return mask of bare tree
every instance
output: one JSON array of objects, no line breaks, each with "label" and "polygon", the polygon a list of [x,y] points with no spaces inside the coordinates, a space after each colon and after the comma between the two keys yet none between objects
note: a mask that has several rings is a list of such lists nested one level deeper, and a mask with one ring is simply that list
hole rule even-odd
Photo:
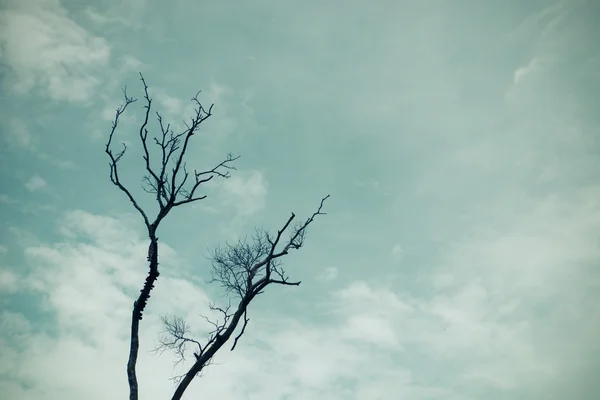
[{"label": "bare tree", "polygon": [[[131,320],[130,349],[127,365],[130,400],[137,400],[139,388],[136,372],[137,357],[139,350],[139,325],[144,311],[159,274],[157,231],[161,222],[173,208],[204,199],[206,195],[197,194],[200,186],[216,177],[228,178],[231,170],[236,170],[232,164],[240,157],[229,154],[224,160],[207,170],[189,172],[186,167],[185,157],[191,137],[199,131],[200,125],[212,115],[213,104],[206,110],[198,99],[199,91],[192,99],[195,105],[195,111],[189,123],[185,122],[186,129],[176,135],[169,124],[164,125],[161,115],[156,112],[160,133],[150,139],[158,149],[158,161],[152,162],[149,148],[148,127],[152,104],[144,77],[139,73],[144,90],[145,116],[138,132],[142,148],[145,171],[142,181],[144,191],[154,196],[159,208],[152,220],[128,188],[122,182],[119,175],[119,163],[128,149],[124,142],[119,152],[112,149],[113,138],[121,116],[136,99],[128,96],[126,86],[123,90],[125,103],[117,108],[105,150],[109,157],[110,181],[123,192],[142,217],[148,234],[149,244],[147,260],[149,264],[148,274],[139,295],[133,304]],[[295,213],[291,215],[276,235],[271,235],[268,231],[257,229],[251,240],[244,239],[211,252],[212,266],[212,283],[218,283],[238,305],[232,310],[231,303],[224,308],[211,304],[210,308],[222,316],[221,320],[214,321],[206,318],[215,327],[205,342],[188,337],[190,326],[179,317],[162,317],[167,332],[160,339],[159,351],[173,350],[183,363],[189,345],[195,346],[195,361],[186,374],[179,377],[172,399],[180,399],[193,379],[207,367],[217,352],[233,337],[232,351],[248,325],[248,307],[251,301],[270,284],[298,286],[300,281],[291,282],[282,267],[282,259],[290,250],[302,247],[308,227],[317,215],[323,215],[322,207],[329,195],[322,199],[316,212],[304,221],[294,223]],[[284,233],[289,235],[287,239],[283,239]]]}]

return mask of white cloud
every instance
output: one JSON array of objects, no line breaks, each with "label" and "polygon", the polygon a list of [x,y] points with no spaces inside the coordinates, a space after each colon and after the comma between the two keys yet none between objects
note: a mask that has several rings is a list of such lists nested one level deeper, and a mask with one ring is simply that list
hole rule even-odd
[{"label": "white cloud", "polygon": [[505,97],[508,101],[519,102],[523,99],[527,98],[535,92],[535,86],[537,82],[536,77],[543,69],[547,62],[538,57],[534,57],[530,62],[516,69],[513,74],[513,79],[511,84],[506,91]]},{"label": "white cloud", "polygon": [[397,260],[402,260],[405,250],[403,246],[400,244],[398,243],[394,245],[391,252],[392,252],[392,256]]},{"label": "white cloud", "polygon": [[542,67],[542,60],[538,58],[533,58],[528,64],[519,68],[515,70],[513,78],[513,84],[516,85],[520,84],[528,75],[532,74],[538,70]]},{"label": "white cloud", "polygon": [[218,182],[218,184],[210,181],[209,185],[216,189],[217,199],[221,205],[225,206],[224,210],[233,210],[234,214],[230,220],[226,220],[221,226],[221,229],[224,234],[233,238],[238,238],[241,231],[253,216],[264,209],[268,192],[268,185],[266,180],[260,171],[253,170],[249,171],[233,171],[230,178]]},{"label": "white cloud", "polygon": [[61,169],[74,170],[78,169],[78,166],[73,162],[69,160],[61,159],[57,157],[51,156],[46,153],[36,149],[35,152],[39,159],[44,161]]},{"label": "white cloud", "polygon": [[125,244],[129,245],[141,239],[139,233],[128,226],[134,223],[131,215],[121,216],[125,223],[120,222],[112,218],[96,215],[80,210],[74,210],[66,214],[60,228],[61,232],[68,237],[75,238],[90,238],[101,247],[111,250],[118,249],[122,249]]},{"label": "white cloud", "polygon": [[[202,97],[206,103],[207,108],[211,104],[215,104],[213,112],[215,117],[206,128],[211,132],[215,132],[212,140],[217,144],[224,140],[228,139],[230,135],[237,131],[243,125],[245,130],[253,122],[252,113],[252,109],[249,104],[249,96],[247,95],[242,97],[241,108],[234,108],[235,105],[233,99],[237,100],[231,87],[213,80],[210,84],[208,90],[202,92]],[[250,118],[241,119],[245,114],[250,114]]]},{"label": "white cloud", "polygon": [[78,167],[71,161],[62,159],[52,156],[41,150],[40,150],[36,144],[35,136],[31,133],[23,119],[12,117],[9,121],[7,129],[1,131],[2,137],[6,144],[12,147],[29,150],[40,159],[62,169],[75,169]]},{"label": "white cloud", "polygon": [[109,47],[103,38],[93,36],[71,19],[58,1],[48,0],[37,0],[28,2],[10,2],[8,6],[0,11],[0,40],[6,73],[4,83],[17,92],[26,93],[38,88],[46,97],[73,102],[87,101],[101,81],[96,75],[100,69],[107,64],[110,54]]},{"label": "white cloud", "polygon": [[15,274],[9,270],[0,268],[0,293],[5,292],[12,292],[16,291],[19,283],[19,277]]},{"label": "white cloud", "polygon": [[130,55],[124,55],[122,58],[122,67],[124,71],[138,71],[143,68],[147,67],[147,65],[143,63],[138,59]]},{"label": "white cloud", "polygon": [[393,292],[386,289],[376,290],[369,284],[363,281],[357,281],[336,293],[335,296],[339,301],[339,307],[349,307],[355,310],[360,310],[365,311],[372,308],[375,308],[393,313],[399,313],[410,312],[413,307],[398,298]]},{"label": "white cloud", "polygon": [[[165,92],[160,90],[154,89],[153,94],[160,106],[158,110],[163,117],[167,119],[166,123],[168,123],[167,121],[172,118],[183,119],[185,108],[190,108],[189,105],[190,102],[185,102],[178,98],[169,95]],[[185,113],[186,116],[188,113]]]},{"label": "white cloud", "polygon": [[89,6],[85,8],[84,13],[90,21],[99,25],[119,24],[131,29],[137,29],[144,28],[143,19],[149,9],[151,9],[148,5],[146,0],[132,0],[125,3],[117,3],[110,1],[100,1],[96,3],[97,7]]},{"label": "white cloud", "polygon": [[246,218],[253,215],[264,208],[268,191],[268,185],[266,180],[260,171],[253,170],[251,171],[235,171],[230,178],[220,183],[220,188],[221,196],[226,203],[236,209],[238,217]]},{"label": "white cloud", "polygon": [[398,339],[394,328],[391,321],[384,317],[376,315],[375,309],[372,316],[366,313],[350,317],[343,329],[343,334],[345,338],[349,338],[372,343],[377,345],[394,347],[398,347]]},{"label": "white cloud", "polygon": [[[354,222],[352,227],[361,237],[360,246],[353,246],[343,226],[339,228],[325,256],[342,257],[314,265],[344,265],[344,279],[361,274],[372,282],[328,283],[344,285],[329,301],[318,300],[319,293],[307,293],[307,299],[297,309],[286,293],[265,293],[251,311],[247,333],[234,353],[221,353],[205,379],[195,381],[188,396],[275,399],[437,399],[570,398],[587,398],[577,394],[578,375],[593,375],[599,353],[600,280],[598,274],[600,218],[598,186],[578,187],[579,183],[594,181],[593,167],[579,171],[584,153],[593,159],[592,146],[583,145],[583,127],[555,128],[554,119],[563,116],[548,112],[537,89],[556,86],[545,80],[546,54],[537,51],[533,60],[513,75],[519,90],[531,90],[531,102],[538,104],[544,118],[509,114],[495,103],[490,111],[468,93],[478,80],[455,82],[462,92],[456,99],[456,118],[471,121],[457,128],[449,120],[447,110],[430,119],[433,96],[452,89],[452,83],[433,88],[406,86],[402,93],[421,93],[395,102],[398,79],[419,83],[418,74],[397,74],[393,62],[387,63],[392,84],[375,84],[369,94],[386,100],[385,113],[403,119],[437,122],[441,138],[410,134],[409,147],[386,145],[393,153],[402,148],[432,167],[430,175],[404,156],[389,180],[367,181],[374,195],[392,185],[402,200],[395,205],[403,212],[378,219],[378,210],[387,213],[386,202],[366,213],[376,229]],[[79,211],[68,214],[62,222],[62,243],[29,243],[27,253],[27,283],[42,296],[37,312],[50,311],[40,319],[54,322],[52,336],[35,320],[36,332],[30,332],[27,319],[17,313],[0,314],[0,392],[13,399],[73,398],[115,398],[127,393],[122,365],[127,351],[127,325],[132,299],[144,278],[146,244],[141,233],[128,227],[127,220],[107,218]],[[197,315],[203,313],[209,297],[193,278],[182,273],[167,246],[161,263],[162,273],[144,319],[140,376],[143,399],[167,398],[172,386],[166,379],[172,374],[169,355],[157,359],[147,354],[160,330],[157,314],[174,312],[187,318],[197,332],[203,331]],[[234,173],[231,181],[219,182],[217,200],[245,219],[263,209],[268,188],[263,176],[252,178],[254,172]],[[385,268],[398,253],[391,238],[409,246],[399,281]],[[431,64],[446,69],[444,58],[425,58],[409,64],[418,69]],[[510,84],[511,72],[504,64],[493,87]],[[491,82],[496,71],[480,58],[475,64]],[[429,186],[427,196],[413,197],[413,180]],[[443,74],[429,74],[450,82],[460,66],[454,65]],[[464,100],[482,112],[483,117],[464,115]],[[216,87],[211,90],[218,104],[231,93]],[[427,45],[418,49],[446,56],[450,53]],[[571,126],[588,123],[566,115],[563,122]],[[337,268],[328,267],[320,277],[335,279]],[[4,335],[28,332],[17,341],[8,341]],[[406,131],[427,132],[420,121]],[[272,305],[283,311],[274,315],[262,313]],[[551,396],[530,395],[543,387]],[[360,90],[350,98],[364,104]],[[542,186],[535,177],[548,171]],[[409,105],[424,100],[422,111]],[[410,171],[411,179],[399,175],[396,171]],[[9,283],[18,278],[12,273],[3,279]],[[558,387],[568,395],[550,393]],[[431,27],[412,17],[425,30]],[[408,217],[408,221],[393,218],[399,214]],[[408,103],[409,112],[397,114]],[[455,133],[477,132],[471,136]],[[490,87],[480,87],[480,95]]]},{"label": "white cloud", "polygon": [[31,328],[28,322],[23,316],[19,314],[6,311],[3,311],[0,319],[1,321],[1,327],[0,331],[13,334],[19,335],[27,335]]},{"label": "white cloud", "polygon": [[219,83],[213,80],[209,87],[209,94],[213,102],[218,103],[224,100],[223,97],[225,95],[231,95],[232,89],[227,86]]},{"label": "white cloud", "polygon": [[[62,223],[62,232],[67,234],[65,241],[51,245],[42,244],[26,249],[26,255],[31,272],[23,282],[43,296],[39,311],[48,313],[56,324],[53,335],[48,334],[41,328],[33,332],[27,331],[28,322],[21,314],[1,315],[0,324],[14,328],[1,330],[2,347],[7,349],[0,363],[0,370],[7,372],[0,382],[0,388],[14,399],[37,399],[58,397],[66,399],[85,397],[90,399],[115,398],[126,391],[123,369],[114,367],[122,364],[128,348],[127,337],[132,297],[137,293],[145,275],[145,241],[123,221],[76,211],[66,215]],[[340,307],[334,313],[343,325],[365,333],[366,337],[340,335],[339,324],[333,321],[322,326],[312,325],[300,319],[291,320],[279,315],[267,318],[258,310],[252,311],[250,327],[235,353],[224,351],[208,371],[208,377],[195,382],[189,390],[189,397],[200,394],[233,398],[246,394],[270,400],[293,394],[298,399],[309,399],[319,395],[334,399],[348,398],[351,394],[340,380],[355,381],[356,390],[369,394],[372,379],[380,379],[379,390],[387,391],[398,384],[397,377],[402,376],[404,390],[413,386],[411,376],[405,368],[392,363],[388,353],[374,349],[365,350],[365,344],[387,345],[394,344],[393,325],[374,312],[369,319],[365,311],[379,307],[393,313],[407,308],[388,291],[376,291],[366,284],[359,282],[339,292],[335,300]],[[173,387],[166,378],[179,371],[171,368],[169,356],[155,357],[147,352],[154,346],[161,329],[157,314],[174,313],[187,319],[198,338],[203,328],[199,314],[205,314],[208,298],[201,288],[186,276],[178,275],[178,265],[167,259],[161,261],[163,271],[142,322],[142,349],[139,360],[139,377],[142,397],[152,399],[166,398]],[[19,345],[7,345],[8,341],[14,341],[18,331],[29,332],[18,337]],[[396,380],[382,373],[392,367],[396,372]],[[235,380],[236,385],[225,384]]]},{"label": "white cloud", "polygon": [[35,192],[45,188],[47,187],[47,182],[42,178],[38,175],[36,175],[31,178],[25,183],[25,187],[31,192]]},{"label": "white cloud", "polygon": [[[352,376],[361,359],[360,355],[352,352],[352,346],[337,339],[335,335],[329,335],[330,331],[321,327],[309,326],[302,327],[298,324],[294,324],[283,329],[275,335],[269,344],[282,358],[291,360],[280,364],[291,375],[286,381],[298,380],[297,385],[303,388],[325,387],[338,377],[343,376]],[[302,330],[303,334],[298,336],[298,330]]]},{"label": "white cloud", "polygon": [[[488,221],[480,232],[476,227],[464,241],[455,236],[451,246],[444,251],[438,268],[429,276],[437,293],[433,298],[419,302],[419,307],[427,317],[420,322],[404,321],[418,326],[423,333],[418,340],[435,354],[448,358],[461,357],[468,351],[475,355],[461,372],[462,379],[502,390],[513,388],[522,390],[533,385],[546,385],[572,368],[584,368],[584,359],[566,366],[564,360],[572,360],[577,342],[586,344],[589,335],[598,331],[598,308],[593,300],[584,301],[584,293],[592,293],[600,288],[600,278],[595,277],[590,267],[600,259],[600,252],[596,245],[600,228],[600,212],[596,200],[598,191],[588,188],[565,196],[548,198],[535,204],[531,210],[494,210],[495,214],[503,213],[502,228],[495,229]],[[566,326],[577,326],[576,333]],[[437,327],[426,321],[430,317]]]},{"label": "white cloud", "polygon": [[336,279],[338,276],[338,269],[335,267],[326,267],[319,276],[319,279],[326,281],[330,281]]},{"label": "white cloud", "polygon": [[399,347],[398,335],[396,331],[395,320],[400,317],[410,314],[414,311],[413,306],[401,299],[393,292],[385,289],[377,290],[365,282],[355,282],[335,294],[334,311],[348,317],[341,329],[342,337],[367,342],[382,346]]},{"label": "white cloud", "polygon": [[23,248],[34,245],[36,245],[41,242],[38,237],[30,231],[23,228],[18,227],[14,226],[10,226],[7,230],[14,238],[19,246]]},{"label": "white cloud", "polygon": [[[220,354],[206,377],[193,384],[189,396],[201,393],[231,398],[247,395],[272,400],[291,395],[301,399],[319,396],[332,399],[365,398],[402,393],[415,399],[444,398],[461,399],[453,388],[453,382],[474,387],[491,387],[501,391],[516,390],[557,377],[561,370],[558,361],[570,351],[558,337],[541,332],[539,323],[531,314],[521,314],[528,306],[528,287],[512,293],[493,275],[475,272],[487,258],[465,271],[459,267],[471,260],[463,253],[452,252],[444,264],[455,278],[432,297],[415,298],[389,287],[378,287],[363,281],[354,282],[337,291],[326,304],[314,304],[314,312],[327,318],[319,325],[312,324],[302,316],[265,315],[260,309],[252,311],[250,325],[237,350]],[[14,398],[42,399],[50,396],[70,399],[89,393],[86,398],[97,399],[117,396],[127,391],[121,366],[127,350],[127,336],[131,302],[145,276],[145,241],[140,233],[129,227],[127,218],[116,219],[75,211],[64,216],[61,229],[67,239],[60,244],[31,246],[25,251],[33,272],[23,281],[43,295],[42,310],[51,311],[57,322],[58,335],[31,333],[21,339],[21,346],[11,350],[0,365],[11,362],[9,380],[0,380],[0,387]],[[166,397],[172,388],[166,379],[179,370],[172,370],[167,356],[157,358],[147,353],[154,345],[161,328],[157,314],[176,314],[186,318],[199,338],[204,328],[198,315],[206,313],[207,295],[190,277],[178,274],[179,266],[174,260],[172,250],[167,250],[161,263],[163,271],[144,317],[139,376],[143,395],[150,400]],[[28,371],[29,385],[19,386],[24,377],[19,371]],[[480,258],[483,245],[477,244],[472,250]],[[563,304],[572,304],[573,297],[560,297]],[[563,320],[557,309],[550,319]],[[80,365],[94,365],[83,373]],[[484,265],[483,272],[498,267]],[[590,216],[589,210],[579,208],[581,213]],[[342,382],[353,382],[351,389]],[[92,379],[101,373],[103,380]],[[559,345],[549,353],[551,344]]]}]

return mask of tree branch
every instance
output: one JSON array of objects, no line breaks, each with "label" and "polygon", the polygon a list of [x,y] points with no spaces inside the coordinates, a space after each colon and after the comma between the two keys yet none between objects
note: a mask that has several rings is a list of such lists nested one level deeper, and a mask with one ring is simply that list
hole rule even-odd
[{"label": "tree branch", "polygon": [[112,183],[124,192],[134,207],[141,215],[146,225],[149,226],[148,218],[145,212],[138,204],[131,193],[120,181],[118,171],[118,163],[126,152],[127,146],[122,142],[123,148],[124,149],[115,155],[111,149],[112,140],[121,116],[130,104],[131,104],[138,100],[127,96],[127,88],[124,87],[123,92],[125,99],[125,103],[117,108],[115,117],[113,121],[111,129],[107,143],[104,150],[110,159],[109,168],[110,166],[110,179]]},{"label": "tree branch", "polygon": [[230,351],[233,351],[235,348],[240,338],[244,333],[248,322],[249,322],[249,318],[247,318],[247,310],[244,310],[244,323],[240,332],[235,338],[234,341],[234,343]]},{"label": "tree branch", "polygon": [[[224,317],[222,322],[213,324],[214,328],[206,345],[202,346],[202,351],[196,354],[196,361],[180,381],[173,395],[172,400],[180,400],[186,390],[193,379],[206,368],[215,355],[234,334],[243,318],[242,328],[235,337],[231,350],[235,349],[239,340],[244,333],[249,320],[247,313],[250,302],[270,284],[276,284],[298,286],[300,282],[290,282],[278,259],[287,254],[289,249],[299,249],[304,243],[297,238],[305,238],[305,231],[317,215],[325,215],[321,211],[324,203],[329,195],[322,199],[318,210],[303,223],[298,225],[290,234],[290,239],[283,245],[283,249],[277,252],[276,248],[282,235],[289,227],[295,216],[294,213],[278,232],[274,241],[270,239],[268,232],[256,229],[252,242],[247,238],[241,239],[235,244],[228,244],[223,248],[218,248],[211,253],[213,264],[213,276],[211,282],[218,282],[229,293],[235,294],[238,298],[238,303],[235,313],[231,314],[228,307],[223,310],[211,305],[211,309],[220,311]],[[271,272],[278,278],[272,279]]]},{"label": "tree branch", "polygon": [[[239,155],[234,157],[230,154],[228,154],[227,158],[216,166],[210,170],[201,172],[194,171],[195,182],[190,191],[186,191],[182,200],[173,203],[173,207],[174,207],[189,203],[206,198],[206,196],[194,197],[194,194],[197,188],[202,184],[212,180],[215,175],[226,179],[230,177],[229,171],[221,172],[221,169],[231,170],[235,170],[237,169],[229,164],[240,158]],[[176,188],[175,192],[179,194],[188,176],[187,172],[186,172],[183,180],[180,185]],[[206,178],[200,178],[206,176]]]}]

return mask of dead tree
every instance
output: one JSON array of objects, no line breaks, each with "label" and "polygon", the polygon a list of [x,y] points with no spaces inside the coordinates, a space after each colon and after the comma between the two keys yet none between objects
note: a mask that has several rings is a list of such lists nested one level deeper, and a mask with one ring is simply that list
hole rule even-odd
[{"label": "dead tree", "polygon": [[[127,147],[124,142],[119,152],[112,149],[113,138],[121,116],[129,106],[138,100],[127,95],[126,86],[123,90],[125,103],[117,108],[105,150],[109,157],[110,181],[123,192],[143,219],[149,237],[148,258],[148,274],[139,295],[133,304],[131,320],[130,347],[127,368],[130,400],[137,400],[139,388],[136,372],[137,357],[139,350],[139,326],[152,289],[159,276],[158,247],[157,231],[161,222],[173,208],[204,199],[206,195],[197,194],[199,187],[215,177],[228,178],[231,170],[236,170],[232,164],[240,157],[230,155],[211,169],[192,173],[187,170],[185,159],[190,140],[199,130],[202,123],[212,115],[213,103],[208,109],[204,108],[198,98],[199,92],[192,99],[195,105],[195,112],[189,123],[185,122],[186,129],[176,135],[169,124],[164,125],[161,115],[156,112],[160,133],[151,139],[158,151],[158,161],[151,160],[151,153],[149,149],[148,128],[152,105],[145,80],[140,72],[140,78],[143,85],[145,105],[145,117],[139,129],[139,138],[142,146],[145,171],[142,181],[144,191],[154,196],[159,209],[152,218],[140,205],[131,191],[122,182],[119,175],[119,162],[126,153]],[[270,284],[299,285],[299,281],[291,283],[281,265],[281,258],[293,249],[298,249],[303,245],[307,228],[317,215],[321,215],[326,197],[322,199],[317,211],[304,221],[293,224],[295,217],[293,213],[275,236],[263,230],[257,230],[251,241],[244,240],[215,250],[211,253],[213,282],[218,283],[239,302],[232,312],[230,306],[223,308],[211,305],[211,309],[222,314],[222,321],[211,321],[214,328],[205,344],[187,337],[189,327],[182,319],[175,317],[163,317],[167,335],[161,338],[159,350],[173,349],[183,362],[188,344],[196,345],[195,361],[187,373],[180,378],[172,399],[180,399],[192,380],[209,364],[215,355],[236,333],[231,350],[235,348],[249,321],[247,316],[249,303]],[[283,240],[284,233],[289,233],[289,237]],[[241,330],[236,331],[241,322]]]}]

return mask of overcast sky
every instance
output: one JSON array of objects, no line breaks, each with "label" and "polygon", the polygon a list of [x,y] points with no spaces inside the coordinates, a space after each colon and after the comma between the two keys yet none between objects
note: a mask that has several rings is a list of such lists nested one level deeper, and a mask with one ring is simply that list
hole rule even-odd
[{"label": "overcast sky", "polygon": [[[201,317],[210,301],[223,301],[218,288],[205,284],[209,274],[208,249],[252,232],[254,226],[279,229],[293,210],[302,219],[315,210],[324,195],[331,194],[324,215],[310,227],[305,248],[286,257],[286,269],[302,286],[269,288],[250,308],[250,325],[235,352],[221,352],[204,377],[194,381],[185,398],[276,400],[327,399],[387,400],[464,399],[593,400],[600,391],[600,114],[597,103],[600,90],[600,4],[594,0],[505,0],[291,1],[105,0],[4,0],[0,6],[0,210],[0,398],[15,400],[119,399],[127,396],[126,366],[130,309],[145,277],[147,244],[143,223],[122,193],[110,183],[104,145],[125,84],[131,96],[142,98],[138,70],[145,75],[155,107],[178,129],[192,113],[190,99],[199,89],[202,102],[216,104],[189,151],[188,168],[208,169],[231,153],[242,154],[231,179],[203,188],[207,200],[175,210],[159,231],[162,273],[143,319],[138,378],[142,400],[169,399],[174,387],[169,378],[184,370],[173,366],[174,356],[151,354],[161,331],[160,314],[185,317],[200,340],[206,327]],[[141,99],[128,109],[114,140],[130,143],[121,178],[151,207],[140,186],[143,166],[135,135],[143,114]]]}]

